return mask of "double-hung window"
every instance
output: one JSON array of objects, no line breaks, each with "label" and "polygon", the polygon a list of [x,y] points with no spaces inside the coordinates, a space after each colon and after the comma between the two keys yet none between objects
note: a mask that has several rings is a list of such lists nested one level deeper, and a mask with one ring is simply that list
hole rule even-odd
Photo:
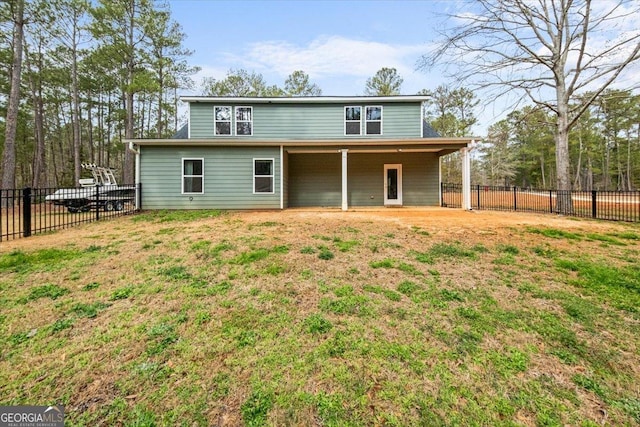
[{"label": "double-hung window", "polygon": [[215,135],[224,135],[231,136],[231,124],[232,110],[230,106],[215,106],[214,109],[214,121]]},{"label": "double-hung window", "polygon": [[251,136],[253,128],[252,125],[252,107],[235,107],[236,129],[236,136]]},{"label": "double-hung window", "polygon": [[345,122],[345,135],[361,135],[361,106],[346,106],[344,118]]},{"label": "double-hung window", "polygon": [[365,131],[366,135],[382,135],[382,106],[366,106],[365,109]]},{"label": "double-hung window", "polygon": [[204,159],[182,158],[182,194],[200,194],[204,193]]},{"label": "double-hung window", "polygon": [[254,193],[273,194],[274,192],[274,159],[254,159]]},{"label": "double-hung window", "polygon": [[[214,106],[214,132],[216,136],[230,136],[234,135],[239,136],[253,136],[253,111],[252,107]],[[235,122],[232,120],[235,116]]]}]

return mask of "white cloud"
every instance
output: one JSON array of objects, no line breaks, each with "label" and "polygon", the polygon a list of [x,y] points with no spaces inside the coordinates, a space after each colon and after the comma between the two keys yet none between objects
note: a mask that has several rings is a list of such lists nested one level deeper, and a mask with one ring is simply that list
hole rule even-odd
[{"label": "white cloud", "polygon": [[367,77],[371,77],[382,67],[396,68],[399,75],[404,79],[402,94],[414,94],[423,89],[433,89],[442,82],[439,75],[430,75],[416,69],[416,62],[428,49],[427,44],[395,44],[346,38],[341,36],[321,36],[305,44],[297,44],[285,41],[264,41],[237,47],[234,51],[218,52],[206,59],[220,65],[198,64],[203,68],[194,78],[199,86],[203,77],[224,78],[231,69],[241,69],[262,74],[268,84],[282,85],[287,76],[296,70],[302,70],[308,74],[313,82],[318,84],[326,95],[357,95],[363,93]]},{"label": "white cloud", "polygon": [[338,36],[326,36],[315,39],[306,45],[296,45],[290,42],[278,41],[269,41],[253,43],[240,55],[229,55],[229,59],[233,62],[242,63],[246,68],[255,70],[259,72],[265,71],[274,72],[283,77],[287,77],[293,70],[303,70],[313,78],[334,76],[369,77],[382,67],[392,67],[397,69],[400,75],[412,73],[417,57],[426,51],[424,45],[394,45],[385,43],[350,39]]}]

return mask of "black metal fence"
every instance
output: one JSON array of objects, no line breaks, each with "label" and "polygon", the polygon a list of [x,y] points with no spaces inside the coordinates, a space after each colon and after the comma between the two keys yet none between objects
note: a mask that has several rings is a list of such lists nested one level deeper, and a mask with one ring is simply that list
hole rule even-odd
[{"label": "black metal fence", "polygon": [[116,187],[98,186],[59,189],[53,188],[32,188],[0,190],[0,242],[71,227],[79,224],[108,219],[130,214],[136,211],[136,199],[140,209],[141,193],[141,185],[120,185]]},{"label": "black metal fence", "polygon": [[[640,191],[568,191],[546,190],[518,187],[471,185],[471,209],[485,210],[518,211],[541,213],[552,213],[607,220],[634,222],[640,222]],[[441,183],[441,206],[462,208],[462,184]],[[563,199],[562,209],[558,208],[558,198]]]}]

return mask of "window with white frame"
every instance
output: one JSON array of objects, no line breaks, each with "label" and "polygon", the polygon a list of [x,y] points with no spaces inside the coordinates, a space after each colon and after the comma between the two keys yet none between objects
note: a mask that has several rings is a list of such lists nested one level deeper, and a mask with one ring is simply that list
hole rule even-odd
[{"label": "window with white frame", "polygon": [[253,127],[252,126],[252,107],[235,107],[236,127],[236,135],[241,136],[251,136]]},{"label": "window with white frame", "polygon": [[254,193],[274,194],[274,159],[254,159]]},{"label": "window with white frame", "polygon": [[198,159],[182,158],[182,194],[200,194],[204,193],[204,159]]},{"label": "window with white frame", "polygon": [[366,135],[382,135],[382,106],[366,106],[365,109],[365,131]]},{"label": "window with white frame", "polygon": [[230,106],[214,106],[214,123],[215,135],[231,135],[231,114],[232,110]]},{"label": "window with white frame", "polygon": [[345,135],[361,135],[361,106],[346,106],[344,120],[345,118]]}]

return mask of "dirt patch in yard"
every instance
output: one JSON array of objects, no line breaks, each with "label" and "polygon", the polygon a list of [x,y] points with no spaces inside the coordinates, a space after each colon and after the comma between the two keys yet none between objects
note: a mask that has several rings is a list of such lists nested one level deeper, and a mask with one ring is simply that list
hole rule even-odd
[{"label": "dirt patch in yard", "polygon": [[[467,211],[449,208],[387,208],[355,209],[345,212],[335,209],[290,209],[282,211],[230,211],[227,218],[255,224],[270,222],[283,223],[295,228],[297,224],[319,220],[328,225],[337,227],[347,225],[350,220],[369,222],[381,221],[395,224],[400,227],[421,229],[433,236],[445,238],[478,239],[489,242],[513,233],[514,229],[525,227],[538,227],[557,228],[582,232],[596,231],[603,232],[620,230],[629,224],[623,223],[590,220],[556,215],[551,215],[490,211]],[[126,223],[126,233],[153,232],[167,228],[167,223],[131,223],[131,217],[124,217],[103,222],[88,224],[22,239],[13,240],[0,243],[0,252],[17,249],[29,250],[53,244],[66,242],[93,234],[97,240],[104,237],[116,238],[120,229],[124,232],[122,223]],[[199,220],[200,224],[208,220]]]}]

